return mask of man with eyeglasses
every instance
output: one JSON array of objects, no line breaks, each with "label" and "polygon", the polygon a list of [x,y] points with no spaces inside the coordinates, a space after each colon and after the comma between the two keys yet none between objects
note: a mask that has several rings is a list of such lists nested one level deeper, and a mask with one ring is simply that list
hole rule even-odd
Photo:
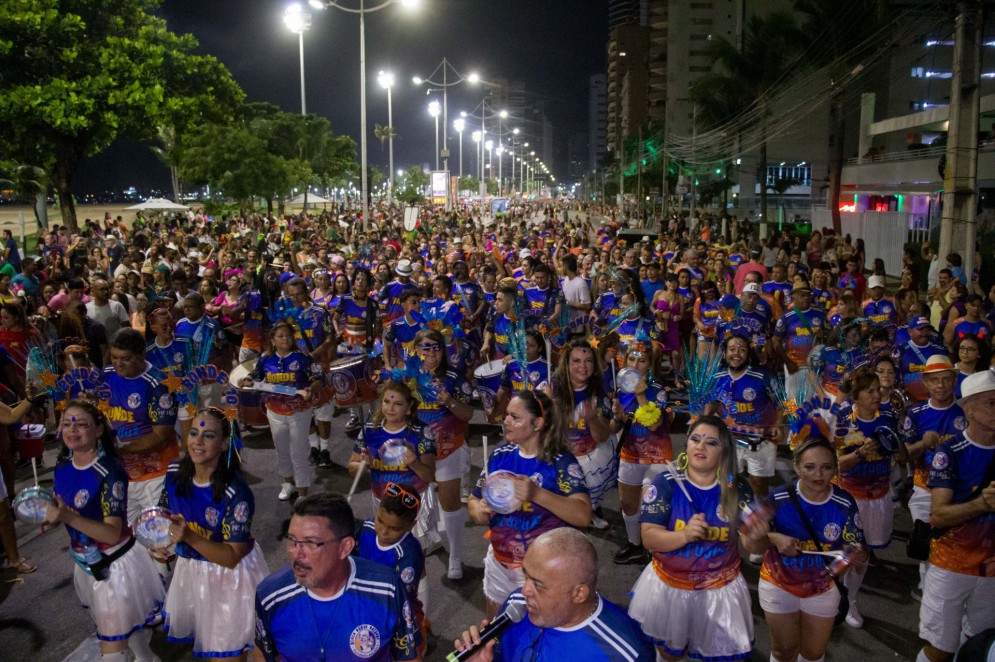
[{"label": "man with eyeglasses", "polygon": [[[513,602],[525,607],[526,616],[505,630],[496,642],[489,643],[468,662],[489,662],[494,659],[535,661],[574,659],[591,661],[652,662],[656,659],[656,651],[637,623],[625,611],[597,594],[598,564],[597,552],[585,534],[568,526],[545,532],[535,540],[526,553],[522,567],[526,580],[524,586],[511,594],[501,611]],[[453,643],[459,652],[480,642],[479,628],[472,627]],[[495,654],[497,645],[500,655]]]},{"label": "man with eyeglasses", "polygon": [[296,503],[284,542],[291,562],[262,581],[256,591],[256,637],[255,660],[319,660],[323,662],[370,660],[377,662],[393,660],[422,660],[418,650],[422,639],[398,574],[391,568],[351,555],[356,545],[354,516],[343,496],[322,492],[302,499]]}]

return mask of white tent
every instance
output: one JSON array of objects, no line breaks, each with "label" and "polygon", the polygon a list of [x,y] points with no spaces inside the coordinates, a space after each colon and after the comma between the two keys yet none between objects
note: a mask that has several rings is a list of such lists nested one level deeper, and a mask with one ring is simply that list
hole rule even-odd
[{"label": "white tent", "polygon": [[[318,195],[309,193],[307,196],[307,202],[308,206],[316,206],[324,204],[330,204],[334,202]],[[285,204],[292,205],[303,205],[305,202],[305,196],[301,194],[290,200]]]},{"label": "white tent", "polygon": [[136,205],[130,206],[125,210],[155,210],[176,211],[188,209],[188,206],[175,203],[167,199],[161,198],[153,198]]}]

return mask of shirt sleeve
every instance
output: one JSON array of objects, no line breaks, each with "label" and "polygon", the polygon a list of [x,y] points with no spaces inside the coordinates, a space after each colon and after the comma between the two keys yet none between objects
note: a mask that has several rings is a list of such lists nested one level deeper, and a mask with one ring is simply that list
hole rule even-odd
[{"label": "shirt sleeve", "polygon": [[554,461],[554,464],[557,474],[556,486],[559,493],[564,496],[569,496],[575,494],[588,494],[589,492],[586,482],[584,478],[584,473],[582,468],[573,455],[567,453],[559,455]]},{"label": "shirt sleeve", "polygon": [[421,632],[415,621],[412,606],[402,585],[399,580],[395,584],[396,588],[391,610],[395,620],[393,636],[391,644],[391,660],[409,660],[418,657],[418,649],[422,642]]},{"label": "shirt sleeve", "polygon": [[420,458],[426,455],[436,455],[436,448],[434,438],[426,434],[426,429],[422,427],[415,428],[418,432],[419,437],[416,451],[416,455]]},{"label": "shirt sleeve", "polygon": [[846,521],[844,525],[841,539],[848,544],[856,544],[865,545],[865,540],[863,532],[859,522],[859,512],[856,502],[850,498]]},{"label": "shirt sleeve", "polygon": [[641,510],[639,518],[640,523],[647,523],[665,527],[669,527],[670,523],[672,490],[665,474],[661,473],[654,478],[653,483],[643,490]]},{"label": "shirt sleeve", "polygon": [[934,455],[929,471],[927,486],[932,489],[937,488],[956,489],[958,473],[957,459],[949,444],[945,442],[939,447]]},{"label": "shirt sleeve", "polygon": [[256,623],[255,630],[255,644],[257,648],[263,655],[267,662],[277,662],[277,652],[275,643],[269,630],[270,614],[262,607],[259,594],[257,593],[255,600]]},{"label": "shirt sleeve", "polygon": [[101,511],[104,518],[111,517],[116,517],[127,520],[127,477],[122,472],[112,471],[102,480],[100,494]]},{"label": "shirt sleeve", "polygon": [[251,541],[251,523],[254,512],[254,500],[251,493],[244,489],[239,489],[229,501],[222,522],[222,538],[224,542],[234,542],[238,543]]}]

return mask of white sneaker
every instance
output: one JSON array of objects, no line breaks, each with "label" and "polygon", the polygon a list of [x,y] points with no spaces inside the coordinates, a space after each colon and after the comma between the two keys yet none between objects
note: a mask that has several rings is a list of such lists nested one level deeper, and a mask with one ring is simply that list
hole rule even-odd
[{"label": "white sneaker", "polygon": [[749,562],[753,564],[758,564],[756,565],[762,564],[764,556],[763,554],[749,554]]},{"label": "white sneaker", "polygon": [[592,514],[591,526],[596,529],[601,530],[606,530],[609,526],[608,522],[604,519],[595,514]]},{"label": "white sneaker", "polygon": [[845,621],[848,625],[856,629],[862,628],[864,624],[864,621],[858,610],[855,602],[851,602],[849,608]]},{"label": "white sneaker", "polygon": [[448,571],[447,575],[450,580],[461,580],[463,577],[463,563],[458,559],[450,558],[448,566]]},{"label": "white sneaker", "polygon": [[282,485],[278,498],[281,501],[285,501],[290,500],[293,496],[297,494],[296,488],[293,483],[285,482]]}]

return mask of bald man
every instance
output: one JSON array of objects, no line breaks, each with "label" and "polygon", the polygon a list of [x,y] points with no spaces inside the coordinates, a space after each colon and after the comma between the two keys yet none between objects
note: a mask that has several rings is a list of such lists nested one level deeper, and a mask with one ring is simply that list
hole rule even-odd
[{"label": "bald man", "polygon": [[[652,644],[642,632],[640,626],[621,609],[597,594],[598,560],[594,546],[584,534],[573,528],[561,527],[539,536],[527,551],[522,568],[526,578],[525,586],[510,595],[501,611],[513,602],[524,606],[527,614],[521,621],[508,627],[497,641],[493,641],[471,658],[469,662],[489,662],[493,660],[512,660],[561,661],[567,651],[573,659],[591,661],[634,662],[654,662],[656,654]],[[480,642],[479,628],[472,627],[453,643],[459,652]]]}]

